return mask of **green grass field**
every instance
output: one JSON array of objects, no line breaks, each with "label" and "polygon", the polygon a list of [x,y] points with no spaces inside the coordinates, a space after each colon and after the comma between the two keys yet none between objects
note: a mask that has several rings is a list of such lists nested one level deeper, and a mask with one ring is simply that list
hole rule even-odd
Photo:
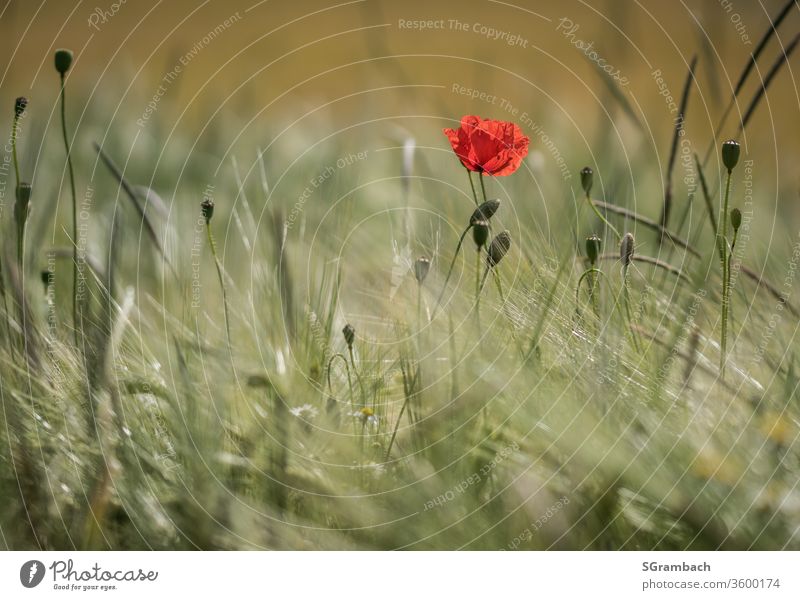
[{"label": "green grass field", "polygon": [[[593,550],[800,549],[798,288],[799,250],[796,172],[760,167],[764,126],[747,127],[768,109],[771,87],[789,76],[794,46],[779,47],[770,33],[756,70],[740,52],[732,79],[743,69],[746,85],[719,131],[701,135],[698,84],[688,79],[684,127],[676,129],[660,95],[657,142],[616,83],[594,75],[603,110],[580,147],[557,109],[524,117],[486,101],[465,99],[453,113],[431,108],[430,94],[442,93],[452,105],[453,91],[380,89],[354,101],[355,116],[345,118],[334,106],[300,107],[293,119],[250,122],[224,111],[203,121],[169,120],[160,99],[126,108],[105,128],[108,107],[66,76],[64,126],[52,51],[39,76],[51,87],[45,104],[32,97],[18,119],[20,178],[34,180],[26,217],[12,158],[13,111],[0,121],[10,135],[0,170],[2,199],[0,339],[0,549],[386,549]],[[492,238],[508,229],[512,246],[491,269],[469,233],[457,258],[456,245],[483,193],[476,174],[469,179],[441,131],[468,113],[518,122],[531,141],[530,152],[516,174],[484,178],[486,198],[501,201],[490,222]],[[742,141],[741,155],[730,173],[729,207],[743,213],[736,237],[723,206],[728,175],[720,144],[730,136]],[[733,91],[726,79],[721,100],[706,119],[715,128]],[[409,106],[377,117],[373,106],[400,96]],[[601,237],[596,269],[590,272],[586,238]],[[642,139],[639,152],[620,153],[617,140]],[[678,106],[686,70],[670,84]],[[590,192],[581,184],[582,167],[595,170]],[[625,233],[634,235],[628,259],[619,246]],[[69,144],[75,182],[73,199],[64,136]],[[663,149],[655,161],[646,144]]]}]

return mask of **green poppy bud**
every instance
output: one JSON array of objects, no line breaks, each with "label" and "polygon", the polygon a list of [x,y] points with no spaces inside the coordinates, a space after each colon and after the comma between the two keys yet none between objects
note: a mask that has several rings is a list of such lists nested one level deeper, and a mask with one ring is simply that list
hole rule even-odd
[{"label": "green poppy bud", "polygon": [[490,268],[496,266],[503,258],[510,248],[511,244],[511,238],[509,230],[505,230],[493,238],[487,251],[487,264]]},{"label": "green poppy bud", "polygon": [[722,143],[722,155],[723,163],[728,171],[732,171],[736,166],[738,162],[740,154],[740,146],[738,142],[734,140],[728,140]]},{"label": "green poppy bud", "polygon": [[73,54],[71,50],[65,49],[59,49],[55,51],[54,61],[57,72],[63,75],[70,69],[73,59]]},{"label": "green poppy bud", "polygon": [[500,201],[496,199],[492,199],[484,202],[477,207],[470,217],[470,225],[474,225],[475,223],[480,221],[485,222],[489,220],[497,211],[500,205]]},{"label": "green poppy bud", "polygon": [[620,249],[620,258],[623,264],[623,266],[627,268],[631,263],[634,253],[634,236],[630,233],[626,233],[621,240]]},{"label": "green poppy bud", "polygon": [[24,183],[20,183],[16,191],[16,203],[14,207],[14,212],[15,218],[18,224],[24,223],[28,218],[30,210],[30,200],[32,192],[31,184],[22,182]]},{"label": "green poppy bud", "polygon": [[345,339],[348,349],[352,349],[355,337],[355,330],[349,323],[344,326],[342,330],[343,335]]},{"label": "green poppy bud", "polygon": [[485,245],[489,236],[489,225],[487,220],[478,220],[473,223],[472,228],[473,239],[478,249],[479,249]]},{"label": "green poppy bud", "polygon": [[23,97],[18,97],[15,102],[15,116],[20,117],[24,112],[27,106],[28,102],[27,98]]},{"label": "green poppy bud", "polygon": [[584,191],[589,196],[593,183],[593,170],[588,166],[583,168],[580,172],[581,184]]},{"label": "green poppy bud", "polygon": [[594,266],[597,262],[598,258],[600,254],[602,242],[600,238],[596,235],[593,235],[586,238],[586,251],[590,264]]},{"label": "green poppy bud", "polygon": [[207,224],[208,224],[213,216],[214,208],[214,204],[213,199],[206,197],[201,204],[201,212]]},{"label": "green poppy bud", "polygon": [[427,276],[430,268],[430,260],[425,257],[419,257],[415,263],[414,268],[415,277],[419,284],[421,285]]},{"label": "green poppy bud", "polygon": [[738,231],[741,225],[742,221],[742,216],[741,212],[737,207],[731,210],[730,216],[731,222],[734,232]]}]

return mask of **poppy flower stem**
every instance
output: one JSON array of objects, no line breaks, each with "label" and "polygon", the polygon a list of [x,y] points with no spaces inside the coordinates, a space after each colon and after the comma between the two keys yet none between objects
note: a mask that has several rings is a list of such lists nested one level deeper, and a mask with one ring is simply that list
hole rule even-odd
[{"label": "poppy flower stem", "polygon": [[[354,398],[354,393],[351,375],[350,366],[345,356],[340,353],[335,353],[329,360],[327,366],[327,377],[328,391],[331,396],[333,395],[331,377],[332,365],[335,359],[340,359],[344,364],[347,376],[349,393],[350,406],[352,411],[355,411]],[[354,433],[357,434],[357,425],[354,420]]]},{"label": "poppy flower stem", "polygon": [[605,273],[593,266],[592,268],[588,269],[580,276],[576,289],[576,311],[580,317],[580,294],[581,286],[584,280],[588,278],[589,292],[590,300],[595,314],[599,316],[599,311],[597,303],[597,289],[600,278],[605,277]]},{"label": "poppy flower stem", "polygon": [[482,173],[479,176],[481,187],[483,199],[484,203],[487,199],[487,195],[485,187],[484,176]]},{"label": "poppy flower stem", "polygon": [[480,277],[481,257],[480,248],[478,248],[476,254],[476,281],[475,296],[476,316],[476,320],[478,324],[478,328],[480,329],[480,298],[481,286],[479,278]]},{"label": "poppy flower stem", "polygon": [[[19,166],[17,154],[17,142],[21,112],[15,110],[12,126],[11,139],[13,164],[15,172],[15,197],[19,203],[19,191],[21,182]],[[0,290],[2,291],[4,308],[6,313],[6,329],[9,339],[11,330],[9,318],[8,305],[5,292],[4,282],[0,282]],[[18,236],[18,268],[20,277],[23,278],[22,259],[22,251],[23,245],[21,240]],[[0,279],[2,276],[2,270],[0,270]],[[14,346],[12,344],[12,352]]]},{"label": "poppy flower stem", "polygon": [[18,188],[21,182],[17,151],[17,142],[19,130],[19,123],[20,115],[19,113],[15,113],[12,126],[12,134],[11,138],[13,162],[16,180],[16,188]]},{"label": "poppy flower stem", "polygon": [[221,263],[218,257],[215,241],[212,234],[210,224],[210,219],[206,219],[206,225],[207,237],[215,264],[220,285],[222,290],[224,314],[226,333],[229,352],[232,358],[231,334],[230,334],[227,292],[224,280],[224,276]]},{"label": "poppy flower stem", "polygon": [[455,253],[450,266],[443,286],[431,316],[431,320],[433,320],[440,305],[448,284],[450,278],[464,239],[467,234],[472,227],[471,223],[462,233],[458,242]]},{"label": "poppy flower stem", "polygon": [[624,317],[627,322],[630,339],[634,348],[637,353],[641,353],[641,349],[638,340],[634,327],[634,323],[631,311],[630,302],[630,297],[628,273],[628,265],[623,266],[622,275],[622,293],[624,309]]},{"label": "poppy flower stem", "polygon": [[598,208],[591,199],[590,195],[587,192],[586,199],[590,206],[598,217],[609,229],[613,231],[616,236],[618,240],[621,240],[621,236],[618,231],[601,213]]},{"label": "poppy flower stem", "polygon": [[71,152],[66,123],[65,84],[65,72],[60,72],[60,94],[62,135],[65,147],[70,183],[73,213],[73,234],[72,238],[73,254],[73,317],[74,341],[77,349],[79,346],[79,341],[78,337],[79,326],[78,311],[79,313],[78,272],[79,268],[78,261],[78,218],[77,201]]},{"label": "poppy flower stem", "polygon": [[728,170],[727,174],[724,198],[724,207],[719,219],[722,225],[718,243],[722,260],[722,282],[721,305],[721,323],[722,329],[721,333],[720,354],[720,372],[724,378],[727,349],[727,335],[730,297],[730,258],[732,253],[727,241],[727,223],[728,207],[732,174],[732,170]]},{"label": "poppy flower stem", "polygon": [[476,206],[479,206],[479,202],[474,184],[472,177],[471,172],[469,169],[465,169],[468,176],[473,197]]}]

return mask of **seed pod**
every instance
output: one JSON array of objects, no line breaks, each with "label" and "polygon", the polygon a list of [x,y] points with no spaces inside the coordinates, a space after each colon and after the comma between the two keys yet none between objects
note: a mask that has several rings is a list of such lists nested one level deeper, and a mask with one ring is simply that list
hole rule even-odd
[{"label": "seed pod", "polygon": [[344,326],[342,330],[343,335],[345,339],[348,349],[352,349],[355,337],[355,330],[349,323]]},{"label": "seed pod", "polygon": [[430,267],[430,260],[425,257],[419,257],[415,263],[414,267],[414,271],[415,277],[420,285],[423,283],[428,274]]},{"label": "seed pod", "polygon": [[580,172],[581,184],[584,191],[587,195],[590,193],[593,183],[593,170],[588,166],[583,168]]},{"label": "seed pod", "polygon": [[490,268],[496,266],[503,258],[510,248],[511,244],[511,237],[509,231],[505,230],[493,238],[488,248],[487,264]]},{"label": "seed pod", "polygon": [[586,240],[586,253],[591,265],[594,266],[597,262],[600,253],[602,241],[597,235],[590,235]]},{"label": "seed pod", "polygon": [[485,245],[489,236],[489,225],[487,220],[480,220],[473,223],[472,228],[473,239],[478,249],[479,249]]},{"label": "seed pod", "polygon": [[470,225],[473,225],[478,222],[485,221],[489,221],[499,208],[500,204],[500,201],[496,199],[492,199],[484,202],[477,207],[470,217]]},{"label": "seed pod", "polygon": [[71,66],[73,59],[73,54],[71,50],[65,49],[59,49],[55,51],[54,61],[57,72],[63,75],[68,71]]},{"label": "seed pod", "polygon": [[738,142],[731,139],[722,143],[722,155],[723,163],[729,172],[734,169],[738,162],[740,154],[740,146]]},{"label": "seed pod", "polygon": [[734,232],[738,231],[741,225],[742,221],[742,216],[741,212],[737,207],[731,210],[730,216],[731,222]]},{"label": "seed pod", "polygon": [[207,224],[208,224],[213,216],[214,208],[214,202],[210,197],[206,197],[201,204],[201,212]]},{"label": "seed pod", "polygon": [[28,102],[27,98],[23,97],[18,97],[15,102],[15,116],[20,117],[24,112],[27,106]]},{"label": "seed pod", "polygon": [[630,264],[633,258],[634,252],[634,236],[629,232],[623,236],[620,246],[620,258],[623,264],[623,266],[627,268]]}]

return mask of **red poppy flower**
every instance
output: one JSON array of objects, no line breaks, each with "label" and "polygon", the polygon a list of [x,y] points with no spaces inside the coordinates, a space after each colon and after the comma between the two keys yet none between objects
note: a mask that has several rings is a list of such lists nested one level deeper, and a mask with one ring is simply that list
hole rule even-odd
[{"label": "red poppy flower", "polygon": [[472,114],[462,117],[461,126],[457,129],[444,129],[454,151],[467,169],[483,174],[498,176],[508,175],[517,170],[528,151],[529,138],[522,134],[520,127],[514,123],[481,118]]}]

